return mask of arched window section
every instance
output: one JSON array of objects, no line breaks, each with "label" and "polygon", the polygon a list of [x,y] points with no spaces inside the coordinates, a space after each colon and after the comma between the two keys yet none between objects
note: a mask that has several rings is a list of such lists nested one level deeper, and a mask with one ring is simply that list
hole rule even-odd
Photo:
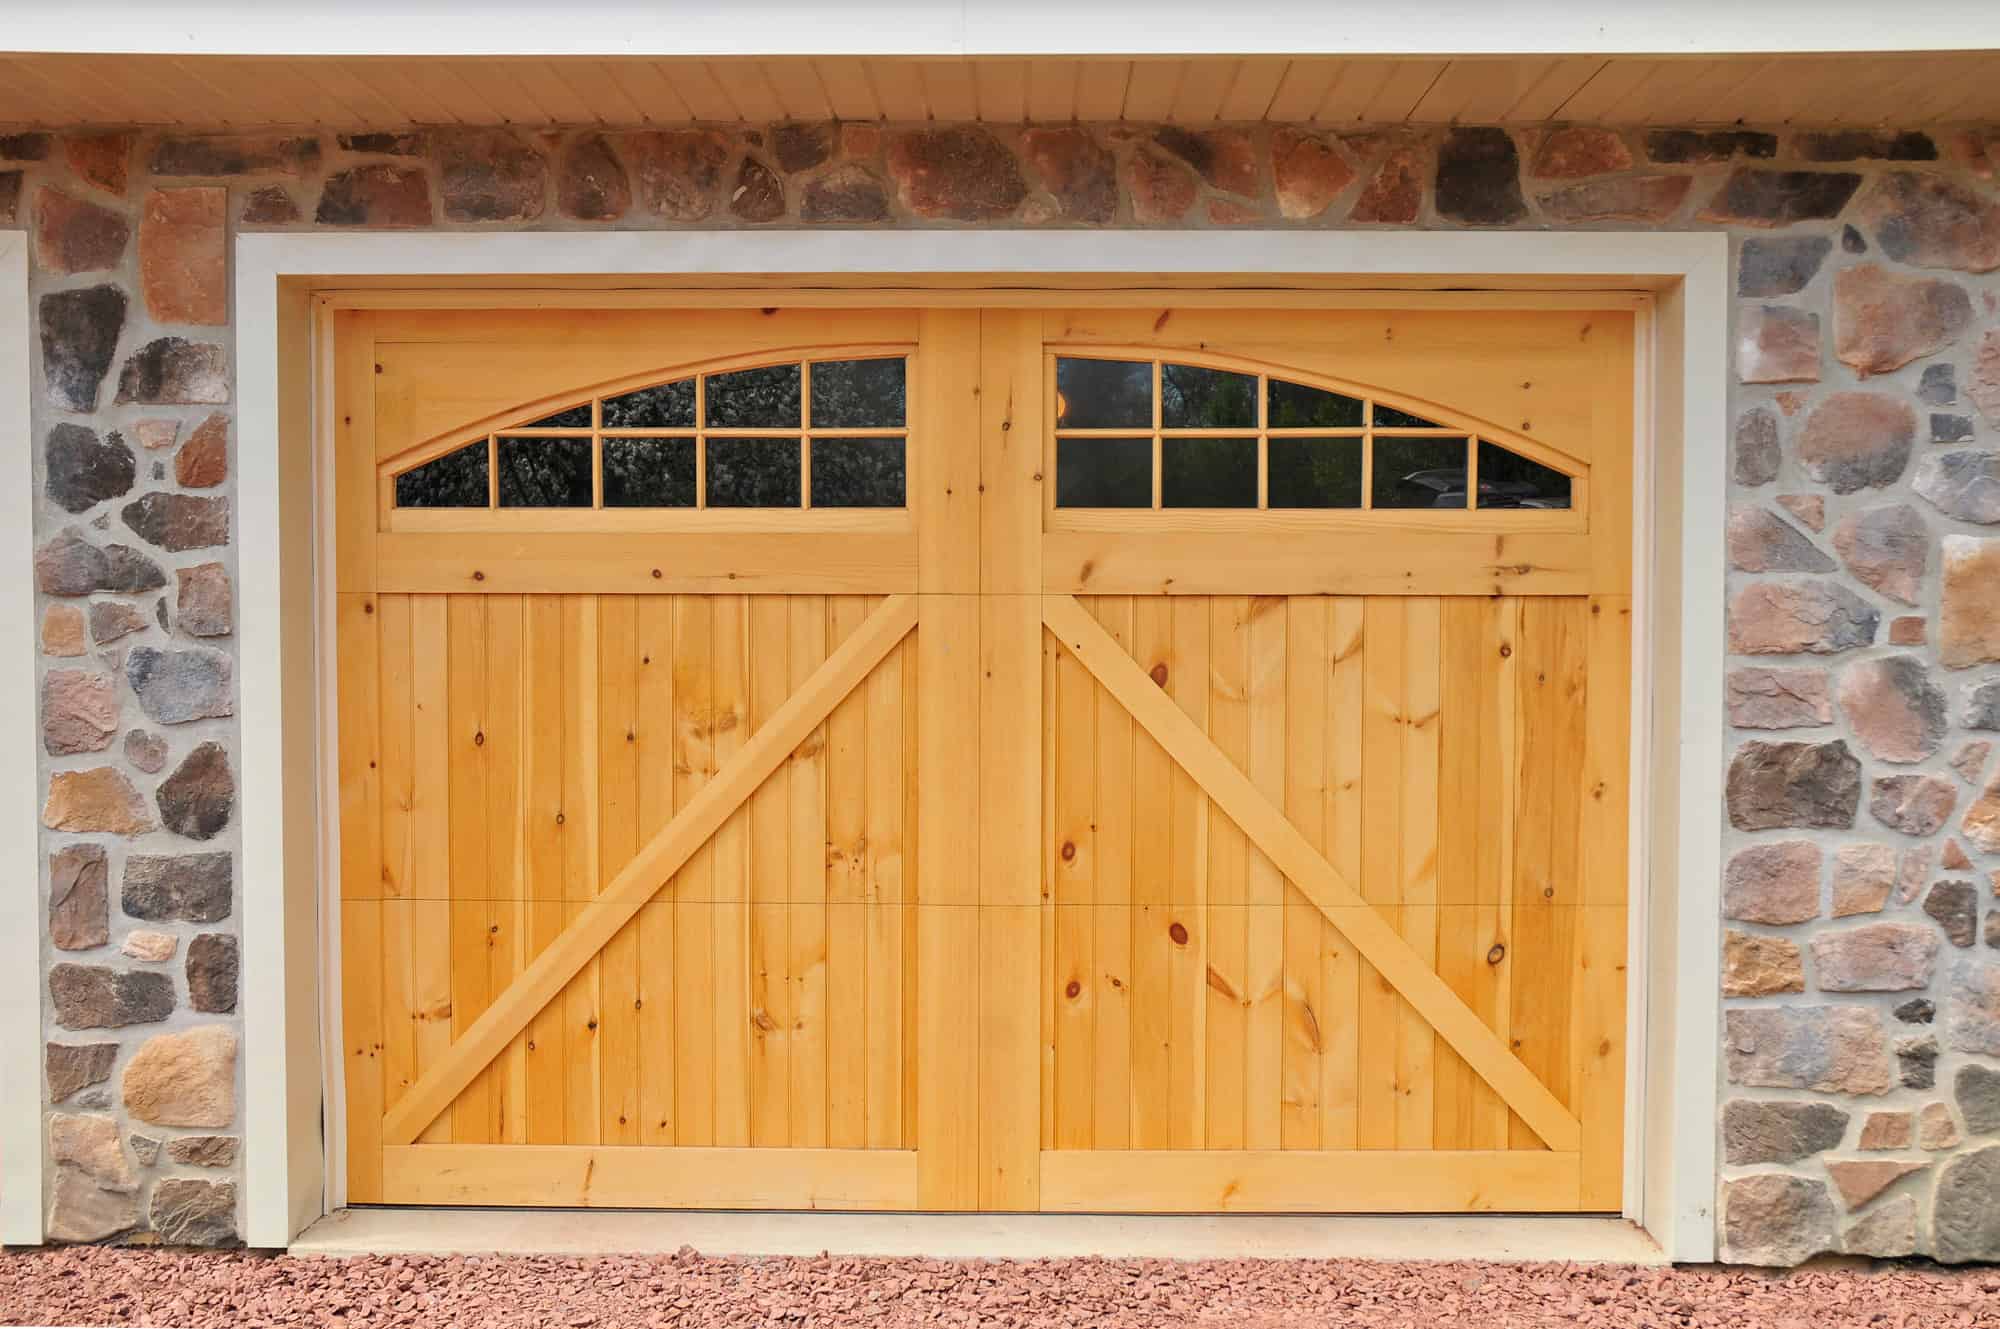
[{"label": "arched window section", "polygon": [[1510,511],[1524,516],[1580,509],[1588,464],[1526,438],[1453,417],[1451,412],[1395,394],[1246,362],[1202,363],[1094,350],[1053,354],[1054,506],[1058,509],[1255,511]]}]

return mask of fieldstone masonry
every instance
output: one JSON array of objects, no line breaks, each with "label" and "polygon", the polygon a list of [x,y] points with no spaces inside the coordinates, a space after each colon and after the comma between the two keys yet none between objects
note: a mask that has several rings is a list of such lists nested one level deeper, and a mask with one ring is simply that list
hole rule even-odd
[{"label": "fieldstone masonry", "polygon": [[1728,573],[1728,822],[1716,943],[1727,959],[1718,1207],[1724,1259],[1788,1265],[1826,1251],[2000,1260],[2000,781],[1985,734],[2000,726],[2000,129],[1885,132],[1555,129],[794,124],[643,130],[168,133],[112,130],[0,137],[0,222],[33,234],[41,674],[50,1235],[66,1240],[236,1243],[242,1069],[238,1065],[233,340],[227,324],[231,230],[256,228],[1123,227],[1452,227],[1724,229],[1731,237],[1737,298],[1728,363],[1689,368],[1731,380]]}]

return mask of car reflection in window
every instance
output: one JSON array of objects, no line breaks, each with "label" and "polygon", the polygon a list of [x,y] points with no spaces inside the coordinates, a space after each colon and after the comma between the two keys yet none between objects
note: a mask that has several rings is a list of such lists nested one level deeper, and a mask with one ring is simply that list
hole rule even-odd
[{"label": "car reflection in window", "polygon": [[[1462,468],[1437,468],[1407,473],[1396,481],[1399,500],[1394,506],[1412,508],[1462,509],[1466,507],[1466,470]],[[1478,506],[1483,509],[1569,509],[1570,499],[1565,483],[1563,492],[1547,493],[1532,482],[1520,480],[1481,480],[1479,487]]]}]

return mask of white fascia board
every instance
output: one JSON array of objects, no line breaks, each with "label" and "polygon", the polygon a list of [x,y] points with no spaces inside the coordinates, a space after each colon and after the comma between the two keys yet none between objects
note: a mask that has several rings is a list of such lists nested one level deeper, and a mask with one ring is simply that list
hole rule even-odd
[{"label": "white fascia board", "polygon": [[545,0],[353,0],[337,5],[311,0],[78,0],[11,13],[1,41],[8,52],[265,56],[729,58],[733,57],[1032,58],[1039,57],[1438,56],[1819,54],[2000,49],[2000,7],[1963,0],[1905,0],[1888,24],[1875,0],[1779,0],[1662,0],[1652,5],[1613,0],[1442,0],[1398,6],[1360,0],[1267,0],[1251,8],[1212,4],[1212,0],[616,0],[574,0],[553,23]]}]

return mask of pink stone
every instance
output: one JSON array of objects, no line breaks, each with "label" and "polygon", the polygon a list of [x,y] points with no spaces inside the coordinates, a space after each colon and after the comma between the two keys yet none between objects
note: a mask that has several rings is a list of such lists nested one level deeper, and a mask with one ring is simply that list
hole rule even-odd
[{"label": "pink stone", "polygon": [[173,447],[179,436],[181,424],[178,420],[154,418],[139,420],[133,428],[141,444],[150,451]]},{"label": "pink stone", "polygon": [[1828,1160],[1826,1167],[1842,1196],[1845,1206],[1851,1211],[1861,1208],[1897,1181],[1928,1166],[1921,1162],[1893,1160]]},{"label": "pink stone", "polygon": [[1932,978],[1940,943],[1935,929],[1914,923],[1882,922],[1821,933],[1810,941],[1816,987],[1825,992],[1881,992],[1923,989]]},{"label": "pink stone", "polygon": [[1826,674],[1823,670],[1803,669],[1742,668],[1730,671],[1727,681],[1730,724],[1737,728],[1774,729],[1809,727],[1832,722],[1832,710]]},{"label": "pink stone", "polygon": [[1911,605],[1920,603],[1923,578],[1928,566],[1931,538],[1927,522],[1915,508],[1906,504],[1892,504],[1849,513],[1837,526],[1832,541],[1843,562],[1859,581],[1889,598]]},{"label": "pink stone", "polygon": [[1943,691],[1931,680],[1922,660],[1912,655],[1898,655],[1860,661],[1847,666],[1840,674],[1837,693],[1842,711],[1863,746],[1878,760],[1907,765],[1928,759],[1941,746],[1946,728],[1946,701]]},{"label": "pink stone", "polygon": [[228,323],[227,220],[227,189],[219,186],[153,190],[147,197],[139,235],[140,280],[149,312],[159,322],[218,326]]},{"label": "pink stone", "polygon": [[1887,903],[1896,884],[1897,862],[1895,851],[1886,844],[1845,844],[1836,851],[1832,879],[1832,917],[1839,918],[1880,912]]},{"label": "pink stone", "polygon": [[1873,263],[1840,270],[1835,279],[1836,356],[1863,376],[1887,373],[1940,350],[1956,341],[1972,321],[1972,305],[1962,286],[1940,279],[1894,276]]},{"label": "pink stone", "polygon": [[1291,128],[1280,128],[1273,133],[1271,149],[1275,192],[1281,215],[1287,219],[1300,220],[1320,216],[1354,179],[1354,171],[1333,144],[1321,137]]},{"label": "pink stone", "polygon": [[130,237],[130,223],[118,212],[71,196],[53,188],[44,187],[38,191],[36,201],[36,251],[38,264],[48,271],[65,274],[108,270],[119,263]]},{"label": "pink stone", "polygon": [[1820,332],[1818,315],[1784,306],[1761,306],[1744,311],[1740,319],[1737,354],[1738,376],[1745,383],[1815,382],[1819,380]]},{"label": "pink stone", "polygon": [[86,670],[63,669],[50,671],[43,679],[41,690],[41,716],[44,747],[53,756],[104,750],[109,746],[118,726],[120,700],[114,678]]},{"label": "pink stone", "polygon": [[1929,1151],[1941,1151],[1956,1146],[1963,1138],[1949,1106],[1942,1102],[1932,1102],[1922,1107],[1918,1119],[1918,1143],[1920,1148]]},{"label": "pink stone", "polygon": [[170,934],[156,931],[138,930],[128,935],[120,947],[121,953],[130,958],[144,962],[158,963],[171,960],[178,946],[178,939]]},{"label": "pink stone", "polygon": [[1820,914],[1821,849],[1808,841],[1794,840],[1753,844],[1737,852],[1727,863],[1724,880],[1723,913],[1730,920],[1780,926],[1808,921]]},{"label": "pink stone", "polygon": [[1989,424],[2000,427],[2000,327],[1985,331],[1977,345],[1973,372],[1966,388],[1967,394],[1979,408]]},{"label": "pink stone", "polygon": [[1974,784],[1978,783],[1993,746],[1989,740],[1972,740],[1963,744],[1951,759],[1951,766],[1964,781]]},{"label": "pink stone", "polygon": [[1872,644],[1881,615],[1843,585],[1831,581],[1780,583],[1760,582],[1743,588],[1730,602],[1729,619],[1730,650],[1739,654],[1830,654]]},{"label": "pink stone", "polygon": [[1743,507],[1732,513],[1727,528],[1727,540],[1732,566],[1743,572],[1828,572],[1838,566],[1803,533],[1768,509],[1760,507]]},{"label": "pink stone", "polygon": [[1891,1150],[1908,1148],[1914,1136],[1912,1113],[1899,1111],[1873,1111],[1865,1118],[1857,1146],[1864,1150]]},{"label": "pink stone", "polygon": [[1825,522],[1825,511],[1824,498],[1819,495],[1778,495],[1777,502],[1814,533],[1823,530]]},{"label": "pink stone", "polygon": [[1849,391],[1835,393],[1812,411],[1800,434],[1796,456],[1808,475],[1843,495],[1868,487],[1884,487],[1899,481],[1908,465],[1916,430],[1916,414],[1906,398],[1875,392]]}]

